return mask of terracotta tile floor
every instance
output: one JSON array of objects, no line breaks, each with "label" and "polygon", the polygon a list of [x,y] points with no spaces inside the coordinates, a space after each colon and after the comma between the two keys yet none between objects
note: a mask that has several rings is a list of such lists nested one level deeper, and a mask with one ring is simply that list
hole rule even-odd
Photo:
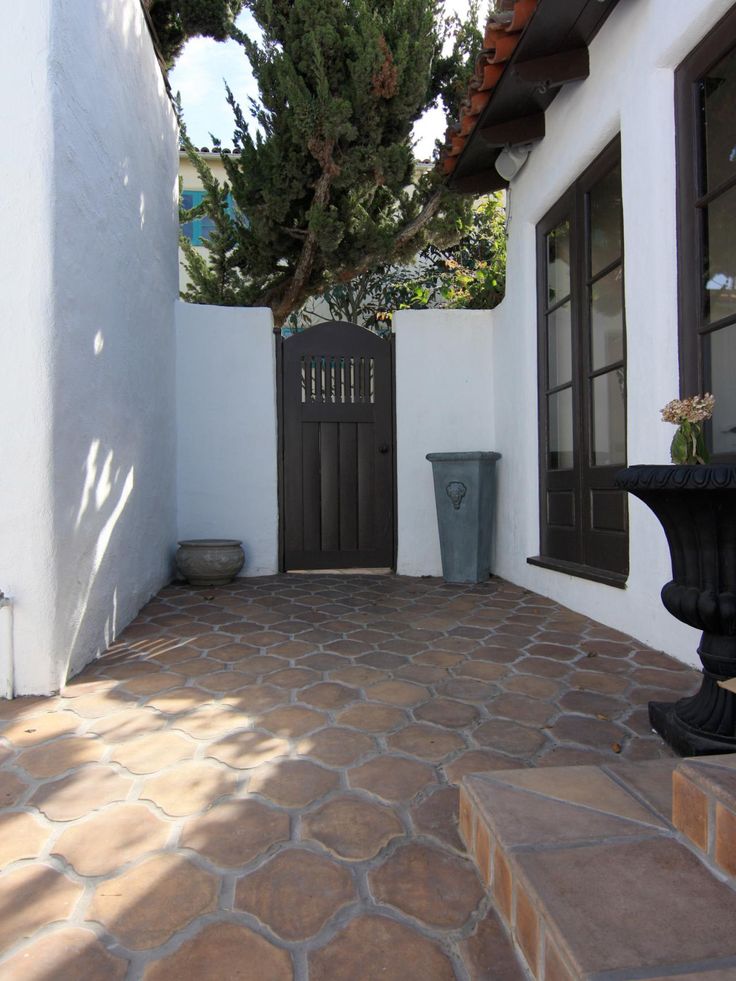
[{"label": "terracotta tile floor", "polygon": [[363,981],[519,978],[519,969],[457,834],[457,782],[470,771],[653,758],[669,755],[647,726],[646,701],[694,691],[696,672],[605,627],[501,580],[469,587],[447,586],[439,580],[386,577],[291,576],[239,581],[227,588],[194,591],[172,585],[151,601],[106,655],[74,680],[61,696],[0,703],[0,858],[0,980],[141,978]]}]

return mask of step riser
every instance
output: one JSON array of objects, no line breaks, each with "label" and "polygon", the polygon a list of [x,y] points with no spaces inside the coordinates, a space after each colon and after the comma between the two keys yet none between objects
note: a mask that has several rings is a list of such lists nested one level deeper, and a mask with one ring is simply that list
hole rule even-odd
[{"label": "step riser", "polygon": [[687,771],[677,770],[673,775],[673,809],[672,820],[675,827],[691,841],[699,851],[723,873],[732,878],[736,878],[736,801],[718,799],[708,781],[699,779],[697,769],[691,764]]},{"label": "step riser", "polygon": [[507,854],[498,844],[465,788],[460,787],[459,830],[468,852],[475,863],[497,910],[506,927],[518,953],[533,977],[539,981],[582,981],[583,975],[571,968],[551,934],[550,926],[531,898],[517,867],[512,854]]},{"label": "step riser", "polygon": [[[694,963],[702,970],[736,972],[736,878],[725,881],[721,871],[733,875],[736,863],[736,757],[718,763],[682,760],[674,771],[673,761],[613,767],[573,767],[468,775],[460,787],[459,831],[518,956],[535,981],[584,981],[599,976],[667,978],[691,973]],[[698,856],[683,841],[684,834],[701,850]]]}]

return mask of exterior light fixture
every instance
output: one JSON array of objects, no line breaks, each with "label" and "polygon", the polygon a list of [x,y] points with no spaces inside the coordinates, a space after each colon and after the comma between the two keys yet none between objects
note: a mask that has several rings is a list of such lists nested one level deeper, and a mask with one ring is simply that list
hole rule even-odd
[{"label": "exterior light fixture", "polygon": [[506,146],[500,153],[495,162],[495,167],[500,176],[508,181],[512,180],[524,165],[530,152],[531,146],[527,144],[526,145]]}]

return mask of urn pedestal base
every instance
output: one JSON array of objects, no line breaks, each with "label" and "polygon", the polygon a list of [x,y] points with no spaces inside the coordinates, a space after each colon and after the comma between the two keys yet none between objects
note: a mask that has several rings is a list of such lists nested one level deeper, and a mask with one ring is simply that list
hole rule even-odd
[{"label": "urn pedestal base", "polygon": [[736,672],[736,638],[703,634],[698,652],[704,667],[700,689],[694,695],[671,702],[649,702],[649,715],[652,726],[679,755],[688,756],[728,753],[736,753],[736,694],[717,682],[730,680]]},{"label": "urn pedestal base", "polygon": [[659,702],[651,701],[649,705],[649,717],[652,727],[677,754],[684,757],[708,755],[736,753],[736,742],[732,740],[715,738],[704,732],[691,729],[677,715],[678,702]]}]

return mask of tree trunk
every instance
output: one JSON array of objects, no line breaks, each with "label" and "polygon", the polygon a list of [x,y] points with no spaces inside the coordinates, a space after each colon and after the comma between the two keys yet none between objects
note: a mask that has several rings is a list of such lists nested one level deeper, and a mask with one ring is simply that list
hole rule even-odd
[{"label": "tree trunk", "polygon": [[[271,306],[275,325],[280,328],[291,313],[300,308],[312,294],[307,285],[313,265],[317,247],[314,237],[310,231],[306,239],[294,275],[275,293],[270,290],[270,297],[264,293],[263,304]],[[394,242],[393,255],[397,254],[417,236],[438,211],[446,190],[444,186],[436,190],[427,201],[418,215],[408,223],[398,234]],[[337,274],[336,279],[340,282],[348,282],[377,265],[384,264],[388,261],[386,256],[366,255],[358,264]],[[315,193],[315,202],[322,204],[328,201],[331,174],[323,173],[319,179]]]}]

